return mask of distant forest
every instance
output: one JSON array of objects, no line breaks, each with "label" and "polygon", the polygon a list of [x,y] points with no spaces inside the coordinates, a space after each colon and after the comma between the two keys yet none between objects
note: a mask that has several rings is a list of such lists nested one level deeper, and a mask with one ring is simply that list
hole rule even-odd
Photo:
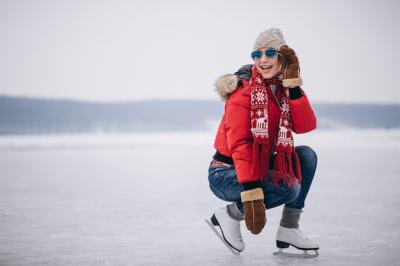
[{"label": "distant forest", "polygon": [[[53,133],[78,133],[101,132],[134,132],[157,131],[186,131],[206,129],[218,122],[224,110],[224,103],[220,101],[192,100],[161,100],[109,103],[45,99],[20,97],[0,96],[0,134],[30,134]],[[311,104],[317,116],[318,128],[334,128],[343,127],[366,128],[400,128],[400,105],[394,104],[344,104],[338,103],[320,104]]]}]

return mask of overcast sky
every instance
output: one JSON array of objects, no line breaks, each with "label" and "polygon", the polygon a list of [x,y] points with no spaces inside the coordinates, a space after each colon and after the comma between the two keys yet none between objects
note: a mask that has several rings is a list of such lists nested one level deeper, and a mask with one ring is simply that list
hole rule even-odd
[{"label": "overcast sky", "polygon": [[213,86],[214,80],[220,75],[233,72],[244,64],[251,63],[250,52],[257,35],[266,28],[277,27],[281,29],[289,46],[295,49],[300,61],[304,89],[312,102],[379,102],[400,103],[399,68],[400,26],[400,1],[297,1],[271,1],[213,0],[191,1],[84,1],[62,0],[36,1],[0,0],[0,94],[37,97],[78,99],[94,101],[123,101],[153,99],[217,99]]}]

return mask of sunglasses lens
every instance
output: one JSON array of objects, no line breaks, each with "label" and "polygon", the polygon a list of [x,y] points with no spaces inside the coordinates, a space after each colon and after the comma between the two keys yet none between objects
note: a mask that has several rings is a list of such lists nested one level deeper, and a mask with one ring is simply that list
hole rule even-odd
[{"label": "sunglasses lens", "polygon": [[254,51],[251,53],[251,57],[254,58],[258,59],[262,57],[262,52],[260,51]]},{"label": "sunglasses lens", "polygon": [[[278,51],[274,49],[270,49],[266,51],[265,50],[265,55],[270,58],[271,58],[277,55],[278,53]],[[258,59],[262,57],[263,52],[259,51],[254,51],[251,53],[251,57],[254,59]]]},{"label": "sunglasses lens", "polygon": [[278,51],[274,49],[270,49],[266,51],[266,56],[271,58],[272,57],[276,56],[278,52]]}]

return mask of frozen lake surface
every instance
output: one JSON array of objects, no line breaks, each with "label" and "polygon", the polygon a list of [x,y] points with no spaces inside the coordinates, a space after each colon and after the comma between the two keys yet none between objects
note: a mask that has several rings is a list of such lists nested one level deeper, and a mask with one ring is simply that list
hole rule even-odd
[{"label": "frozen lake surface", "polygon": [[282,206],[267,211],[268,222],[262,233],[256,236],[249,233],[242,223],[242,230],[247,249],[239,256],[232,255],[208,227],[204,221],[213,211],[227,203],[216,198],[208,188],[207,171],[213,152],[214,131],[183,133],[84,135],[0,136],[0,265],[240,265],[398,265],[400,244],[399,179],[400,130],[353,130],[345,129],[326,131],[318,130],[308,134],[295,136],[295,145],[309,145],[317,152],[319,161],[317,170],[300,223],[301,229],[320,244],[320,257],[313,259],[283,258],[272,256],[275,249],[275,234],[279,222]]}]

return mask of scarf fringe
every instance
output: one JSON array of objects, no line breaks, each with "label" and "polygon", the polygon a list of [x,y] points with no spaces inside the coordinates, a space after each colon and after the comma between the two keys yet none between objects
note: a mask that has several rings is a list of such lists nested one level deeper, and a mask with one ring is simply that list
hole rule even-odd
[{"label": "scarf fringe", "polygon": [[[292,162],[291,155],[292,157],[292,152],[288,151],[278,151],[276,157],[274,166],[273,171],[274,169],[274,173],[272,183],[276,184],[281,180],[290,187],[292,187],[295,183],[296,185],[296,177],[298,170],[297,164],[296,167],[296,176],[295,174],[292,167]],[[296,160],[296,155],[295,157],[295,162]],[[297,160],[298,162],[298,158],[297,156]],[[299,181],[301,181],[300,178]]]},{"label": "scarf fringe", "polygon": [[266,144],[262,144],[254,143],[253,148],[252,168],[251,169],[252,174],[258,177],[260,181],[267,181],[268,179],[269,165],[269,157],[270,157],[268,145]]}]

